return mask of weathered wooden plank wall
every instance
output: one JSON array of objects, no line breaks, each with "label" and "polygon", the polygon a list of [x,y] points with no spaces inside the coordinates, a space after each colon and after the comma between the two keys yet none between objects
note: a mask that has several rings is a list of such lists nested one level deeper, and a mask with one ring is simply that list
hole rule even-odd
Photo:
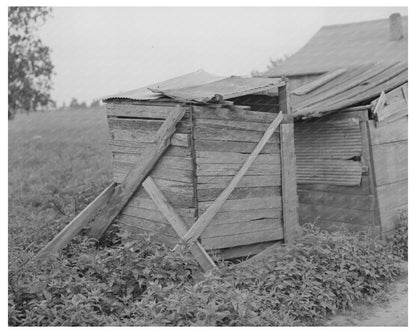
[{"label": "weathered wooden plank wall", "polygon": [[[110,136],[109,143],[113,156],[114,182],[121,183],[131,168],[141,156],[145,149],[154,145],[155,135],[163,122],[177,104],[171,103],[154,103],[150,104],[134,103],[107,103],[107,112]],[[151,177],[158,186],[189,228],[194,222],[195,210],[193,196],[193,168],[190,144],[191,123],[190,110],[188,109],[183,119],[179,123],[171,145],[151,172]],[[145,190],[142,186],[137,191],[120,214],[118,218],[119,225],[134,234],[140,234],[145,233],[154,234],[154,238],[169,245],[173,246],[180,240],[175,231]]]},{"label": "weathered wooden plank wall", "polygon": [[[380,114],[384,114],[378,121],[370,121],[369,125],[374,162],[376,191],[378,199],[380,220],[383,234],[393,230],[399,220],[401,211],[407,211],[408,201],[408,127],[407,104],[407,84],[386,94],[386,105],[380,110]],[[384,113],[384,108],[389,110],[388,116]]]},{"label": "weathered wooden plank wall", "polygon": [[[205,249],[214,250],[239,247],[233,250],[227,250],[221,254],[227,257],[240,256],[262,250],[256,245],[249,248],[243,246],[283,239],[280,154],[280,137],[278,129],[266,145],[208,227],[201,235],[201,243]],[[231,111],[224,108],[213,109],[208,107],[194,106],[195,127],[194,133],[196,156],[196,165],[198,209],[199,216],[203,213],[225,188],[247,158],[263,135],[270,123],[276,118],[276,114],[272,114],[235,108]]]}]

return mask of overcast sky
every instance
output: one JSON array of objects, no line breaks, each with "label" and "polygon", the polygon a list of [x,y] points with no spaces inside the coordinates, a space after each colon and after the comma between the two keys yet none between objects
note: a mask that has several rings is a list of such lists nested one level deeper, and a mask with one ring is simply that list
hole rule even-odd
[{"label": "overcast sky", "polygon": [[132,89],[194,71],[202,68],[210,73],[224,76],[235,75],[247,75],[253,70],[265,70],[271,58],[275,59],[295,52],[301,47],[324,25],[370,20],[388,17],[392,12],[399,12],[403,15],[407,15],[407,9],[403,7],[317,7],[213,8],[175,8],[117,7],[110,8],[62,7],[55,7],[53,17],[40,29],[40,34],[46,44],[53,48],[52,59],[55,66],[54,89],[52,96],[60,105],[64,100],[67,104],[73,96],[89,103],[92,99],[116,92]]}]

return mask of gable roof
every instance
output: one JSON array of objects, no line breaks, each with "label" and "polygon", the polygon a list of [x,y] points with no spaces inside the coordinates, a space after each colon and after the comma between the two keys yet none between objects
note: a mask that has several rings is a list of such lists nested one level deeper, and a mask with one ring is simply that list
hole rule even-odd
[{"label": "gable roof", "polygon": [[379,62],[393,62],[402,61],[407,62],[408,52],[408,16],[402,16],[401,18],[404,37],[399,40],[395,41],[390,40],[390,19],[384,19],[355,23],[336,25],[324,26],[311,38],[307,44],[296,53],[281,64],[265,72],[262,76],[268,76],[270,77],[283,75],[288,76],[312,74],[321,74],[341,67],[356,66]]},{"label": "gable roof", "polygon": [[[293,115],[297,118],[306,118],[319,117],[352,106],[361,105],[378,97],[382,91],[388,92],[408,82],[408,68],[407,63],[399,63],[391,65],[384,64],[368,65],[364,65],[356,67],[351,67],[343,71],[338,71],[337,75],[327,74],[323,77],[292,92],[291,99],[293,111]],[[324,77],[328,78],[327,82]]]}]

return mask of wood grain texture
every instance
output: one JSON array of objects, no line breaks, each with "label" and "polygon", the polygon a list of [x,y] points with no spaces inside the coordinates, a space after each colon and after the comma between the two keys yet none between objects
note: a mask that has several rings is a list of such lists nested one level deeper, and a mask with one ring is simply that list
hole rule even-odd
[{"label": "wood grain texture", "polygon": [[[273,195],[269,196],[255,198],[251,198],[233,199],[229,199],[224,203],[219,212],[226,212],[245,211],[250,210],[273,209],[281,209],[282,205],[282,200],[281,196]],[[212,205],[213,201],[208,201],[206,202],[199,202],[199,208],[201,214]]]},{"label": "wood grain texture", "polygon": [[312,222],[318,220],[331,221],[344,223],[361,224],[374,224],[374,215],[373,211],[369,210],[359,210],[355,208],[351,209],[341,208],[332,207],[314,204],[307,204],[301,203],[299,209],[299,214],[303,223],[308,222]]},{"label": "wood grain texture", "polygon": [[408,145],[407,141],[401,141],[377,145],[372,146],[373,155],[376,180],[376,185],[379,186],[404,180],[408,178]]},{"label": "wood grain texture", "polygon": [[161,119],[165,120],[168,116],[176,106],[178,104],[174,103],[159,105],[154,105],[156,103],[152,103],[153,105],[141,105],[129,103],[107,103],[107,116],[116,116],[121,117],[140,118]]},{"label": "wood grain texture", "polygon": [[39,251],[35,257],[37,259],[53,253],[57,253],[63,249],[82,229],[84,227],[95,217],[99,210],[103,208],[107,204],[114,192],[115,187],[116,187],[115,183],[111,183],[102,193],[87,206],[66,226],[43,248]]},{"label": "wood grain texture", "polygon": [[[233,141],[248,142],[257,143],[262,138],[263,134],[262,132],[242,130],[221,129],[215,128],[210,127],[196,126],[195,130],[195,134],[197,139],[207,140],[228,141]],[[271,136],[271,142],[279,143],[279,138],[278,133],[276,133]]]},{"label": "wood grain texture", "polygon": [[283,239],[283,229],[278,227],[274,226],[269,230],[255,231],[242,234],[205,238],[201,240],[201,245],[207,250],[215,249],[226,248],[237,246],[253,244],[261,242],[267,242],[272,241],[279,240]]},{"label": "wood grain texture", "polygon": [[[281,196],[281,187],[275,186],[266,186],[264,187],[249,187],[235,188],[233,192],[230,195],[228,200],[256,198],[263,198],[271,196]],[[198,202],[200,203],[202,202],[213,201],[220,195],[224,188],[220,188],[216,189],[198,189]]]},{"label": "wood grain texture", "polygon": [[[229,163],[212,163],[210,164],[203,164],[197,165],[197,173],[199,177],[206,176],[232,176],[236,174],[240,168],[241,164]],[[280,162],[278,165],[268,164],[259,164],[254,162],[252,166],[247,170],[246,176],[253,176],[280,175]]]},{"label": "wood grain texture", "polygon": [[249,122],[264,123],[269,124],[275,119],[275,114],[271,113],[251,111],[235,109],[228,109],[219,107],[213,108],[205,106],[195,106],[194,111],[196,119],[207,119],[231,121],[238,121]]},{"label": "wood grain texture", "polygon": [[237,258],[246,259],[263,251],[269,247],[274,245],[278,243],[283,243],[280,241],[270,241],[268,242],[263,242],[252,244],[222,249],[213,250],[209,251],[210,254],[225,259],[235,259]]},{"label": "wood grain texture", "polygon": [[[236,188],[261,187],[277,186],[281,186],[281,177],[278,175],[256,175],[254,176],[246,175],[240,178],[242,179],[233,187]],[[235,176],[199,176],[197,180],[198,182],[198,190],[217,189],[226,189],[228,185],[233,180]]]},{"label": "wood grain texture", "polygon": [[407,179],[394,183],[383,185],[377,187],[377,192],[379,203],[380,211],[388,211],[408,204],[408,180]]},{"label": "wood grain texture", "polygon": [[393,122],[389,122],[379,123],[376,128],[374,121],[369,121],[369,127],[371,138],[372,144],[375,145],[394,142],[408,140],[408,117],[403,117]]},{"label": "wood grain texture", "polygon": [[[248,156],[248,154],[237,153],[229,152],[214,152],[196,151],[196,164],[223,163],[233,163],[240,164],[244,163]],[[280,164],[280,154],[263,154],[256,157],[256,161],[252,164],[273,164],[277,166]]]},{"label": "wood grain texture", "polygon": [[231,193],[236,187],[248,169],[257,157],[262,148],[269,140],[283,119],[283,116],[280,112],[275,119],[270,125],[251,154],[248,157],[236,175],[232,179],[226,188],[225,188],[214,202],[198,219],[183,238],[185,241],[196,240],[199,236],[211,222],[213,218],[227,199],[228,199]]},{"label": "wood grain texture", "polygon": [[170,138],[175,131],[176,125],[182,118],[185,113],[186,109],[178,106],[168,116],[158,131],[156,136],[160,139],[155,150],[152,146],[147,153],[143,154],[144,158],[140,159],[136,165],[131,169],[123,182],[117,187],[107,205],[100,213],[92,224],[90,232],[91,237],[99,240],[106,230],[126,204],[130,198],[135,192],[170,144]]},{"label": "wood grain texture", "polygon": [[[149,177],[143,182],[143,186],[155,203],[159,208],[162,213],[169,222],[178,235],[182,238],[186,233],[187,227],[182,218],[175,210],[160,190],[157,185],[150,177]],[[208,271],[217,268],[214,262],[201,245],[198,241],[190,244],[190,250],[193,255],[197,261],[205,271]]]},{"label": "wood grain texture", "polygon": [[[195,147],[196,151],[205,151],[224,152],[247,153],[251,153],[254,149],[257,143],[251,142],[229,141],[207,140],[202,140],[196,137],[195,143]],[[274,143],[267,143],[264,147],[260,154],[260,155],[265,154],[275,153],[280,153],[280,147]]]}]

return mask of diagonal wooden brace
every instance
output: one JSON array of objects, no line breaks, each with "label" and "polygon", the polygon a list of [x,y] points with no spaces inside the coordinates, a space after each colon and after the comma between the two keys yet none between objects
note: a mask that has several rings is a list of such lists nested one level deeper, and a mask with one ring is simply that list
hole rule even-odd
[{"label": "diagonal wooden brace", "polygon": [[149,146],[142,154],[138,162],[131,169],[122,183],[117,186],[107,206],[102,209],[91,226],[90,235],[93,238],[100,239],[104,233],[124,207],[146,177],[163,154],[170,144],[170,140],[176,129],[176,125],[184,116],[186,109],[181,106],[177,106],[169,115],[159,129],[155,137],[157,142],[156,146]]},{"label": "diagonal wooden brace", "polygon": [[[175,210],[150,176],[141,184],[148,193],[160,210],[167,220],[171,225],[181,239],[186,233],[187,229],[186,224]],[[195,242],[190,244],[190,250],[192,254],[197,261],[204,270],[204,271],[208,271],[217,268],[217,267],[213,261],[199,242]]]},{"label": "diagonal wooden brace", "polygon": [[198,219],[183,237],[183,240],[189,242],[196,242],[198,238],[211,222],[214,217],[228,198],[241,179],[247,171],[270,138],[284,118],[283,114],[280,112],[267,129],[261,139],[235,176],[233,178],[229,184],[211,205]]}]

